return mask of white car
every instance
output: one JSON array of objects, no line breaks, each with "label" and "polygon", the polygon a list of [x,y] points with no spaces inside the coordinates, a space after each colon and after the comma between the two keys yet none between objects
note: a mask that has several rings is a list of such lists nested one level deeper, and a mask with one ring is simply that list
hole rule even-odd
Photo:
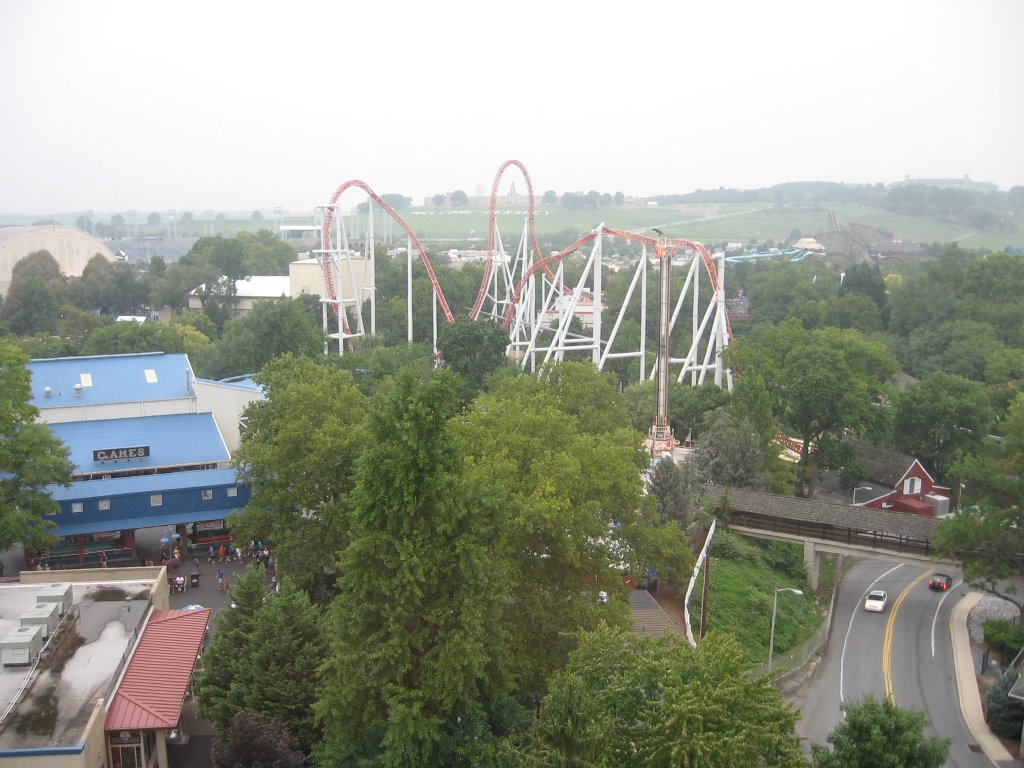
[{"label": "white car", "polygon": [[874,612],[883,612],[887,605],[887,594],[885,591],[877,590],[869,593],[865,599],[864,604],[864,610]]}]

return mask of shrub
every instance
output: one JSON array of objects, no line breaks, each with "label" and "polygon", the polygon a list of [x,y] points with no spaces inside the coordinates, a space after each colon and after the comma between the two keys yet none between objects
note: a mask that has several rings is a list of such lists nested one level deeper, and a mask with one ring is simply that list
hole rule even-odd
[{"label": "shrub", "polygon": [[1022,727],[1024,723],[1024,704],[1021,700],[1009,697],[1008,693],[1016,681],[1017,677],[1015,673],[1008,672],[1003,674],[989,690],[987,694],[987,721],[991,731],[1000,737],[1012,739],[1020,739]]}]

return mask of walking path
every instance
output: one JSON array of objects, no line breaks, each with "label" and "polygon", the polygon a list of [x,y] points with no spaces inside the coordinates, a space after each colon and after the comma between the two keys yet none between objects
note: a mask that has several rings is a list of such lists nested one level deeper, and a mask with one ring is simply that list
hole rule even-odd
[{"label": "walking path", "polygon": [[996,735],[991,732],[985,720],[968,630],[968,616],[971,610],[982,599],[982,593],[970,592],[956,604],[950,616],[949,627],[951,635],[955,677],[958,691],[960,709],[965,723],[984,753],[994,765],[1002,767],[1019,764]]}]

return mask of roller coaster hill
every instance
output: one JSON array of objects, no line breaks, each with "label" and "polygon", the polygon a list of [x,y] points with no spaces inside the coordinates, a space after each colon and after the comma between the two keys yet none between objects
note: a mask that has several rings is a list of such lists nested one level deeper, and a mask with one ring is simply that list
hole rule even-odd
[{"label": "roller coaster hill", "polygon": [[[499,166],[492,185],[482,279],[475,299],[465,314],[471,319],[500,323],[508,335],[507,354],[525,370],[535,371],[549,362],[588,359],[603,371],[615,361],[627,360],[642,380],[656,378],[659,357],[648,349],[648,284],[647,269],[672,267],[683,281],[669,314],[669,333],[679,337],[668,366],[678,382],[698,386],[709,382],[732,389],[732,372],[725,367],[722,354],[732,338],[724,288],[724,254],[716,258],[699,242],[652,233],[614,229],[601,224],[565,248],[545,255],[536,234],[533,184],[523,163],[510,159]],[[456,319],[421,240],[404,219],[363,180],[349,180],[337,187],[328,203],[314,212],[321,234],[320,246],[315,252],[323,274],[323,325],[328,342],[341,356],[364,336],[376,334],[376,304],[374,250],[375,211],[396,223],[406,237],[407,273],[407,339],[413,341],[413,264],[418,258],[431,284],[432,340],[436,354],[439,324]],[[528,203],[515,249],[507,249],[498,228],[497,203],[500,182],[507,171],[519,171],[526,183]],[[626,291],[617,306],[608,306],[603,281],[616,244],[624,242],[641,251]],[[359,190],[371,199],[360,250],[353,250],[339,202],[349,190]],[[639,333],[621,333],[625,320],[639,320]],[[653,310],[657,319],[659,297],[650,297]],[[572,257],[572,269],[565,268]]]}]

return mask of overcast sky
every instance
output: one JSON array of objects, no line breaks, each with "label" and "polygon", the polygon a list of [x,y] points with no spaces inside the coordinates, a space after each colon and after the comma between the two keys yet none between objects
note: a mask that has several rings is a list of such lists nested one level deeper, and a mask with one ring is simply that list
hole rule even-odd
[{"label": "overcast sky", "polygon": [[[326,202],[341,182],[361,178],[377,192],[421,197],[457,189],[485,195],[501,162],[513,158],[525,163],[538,194],[548,189],[651,195],[723,187],[749,188],[799,180],[886,182],[910,177],[963,177],[1009,186],[1024,185],[1024,3],[1019,0],[777,0],[633,1],[517,0],[513,2],[247,1],[0,0],[0,212],[25,213],[283,209],[300,214]],[[516,172],[508,171],[504,185],[525,186]]]}]

